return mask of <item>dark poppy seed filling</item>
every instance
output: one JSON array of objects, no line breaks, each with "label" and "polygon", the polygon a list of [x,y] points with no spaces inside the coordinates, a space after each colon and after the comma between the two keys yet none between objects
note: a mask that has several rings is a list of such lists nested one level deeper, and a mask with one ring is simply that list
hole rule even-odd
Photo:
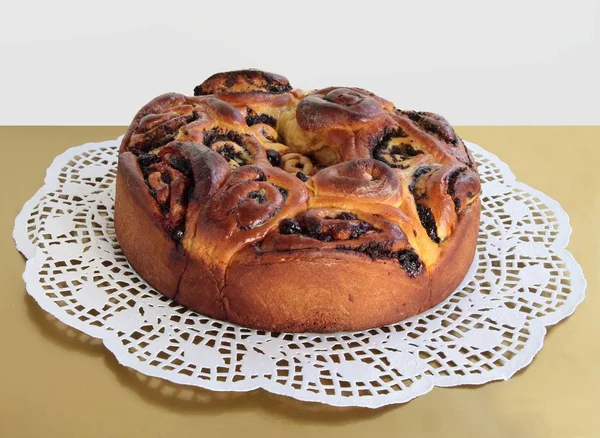
[{"label": "dark poppy seed filling", "polygon": [[240,153],[235,151],[234,147],[230,144],[226,144],[219,152],[227,161],[233,160],[236,158],[241,158],[241,154]]},{"label": "dark poppy seed filling", "polygon": [[440,243],[440,239],[437,234],[437,226],[431,209],[421,204],[417,204],[417,210],[421,223],[427,232],[430,239],[436,243]]},{"label": "dark poppy seed filling", "polygon": [[254,111],[252,109],[248,108],[247,112],[246,123],[248,126],[252,126],[256,124],[266,124],[274,128],[277,126],[277,121],[274,117],[267,114],[258,114]]},{"label": "dark poppy seed filling", "polygon": [[191,193],[194,187],[190,161],[184,157],[166,153],[162,158],[160,155],[143,153],[138,156],[138,162],[151,196],[155,199],[162,215],[163,226],[171,239],[178,243],[183,236],[185,225],[185,214]]},{"label": "dark poppy seed filling", "polygon": [[408,168],[408,165],[404,162],[412,157],[422,154],[423,152],[415,148],[412,144],[403,142],[398,144],[389,144],[393,139],[400,138],[406,138],[407,134],[400,128],[394,129],[389,127],[384,130],[384,134],[375,143],[372,150],[372,157],[389,165],[390,167],[404,169]]},{"label": "dark poppy seed filling", "polygon": [[460,168],[455,170],[449,175],[448,180],[448,184],[447,193],[451,196],[455,196],[456,192],[456,187],[455,189],[456,182],[460,174],[464,173],[467,169],[466,167],[462,167]]},{"label": "dark poppy seed filling", "polygon": [[170,166],[177,170],[186,176],[191,178],[191,164],[189,160],[183,157],[175,156],[170,159]]},{"label": "dark poppy seed filling", "polygon": [[137,149],[144,152],[147,152],[157,148],[169,142],[175,138],[178,132],[178,129],[185,125],[188,122],[182,117],[177,117],[179,118],[172,119],[164,124],[144,134],[144,138],[142,142],[136,145],[133,149]]},{"label": "dark poppy seed filling", "polygon": [[458,212],[461,206],[461,201],[456,195],[456,183],[459,176],[467,170],[465,166],[452,172],[448,178],[448,184],[447,193],[452,197],[456,212]]},{"label": "dark poppy seed filling", "polygon": [[353,240],[371,232],[379,232],[379,230],[369,223],[358,219],[356,215],[346,212],[342,212],[334,217],[330,216],[318,217],[302,214],[294,220],[288,219],[282,222],[280,226],[280,234],[299,234],[303,236],[325,242],[340,240]]},{"label": "dark poppy seed filling", "polygon": [[281,159],[280,155],[277,151],[273,150],[268,150],[267,153],[267,157],[272,166],[277,167],[281,166]]},{"label": "dark poppy seed filling", "polygon": [[242,134],[231,130],[227,130],[219,127],[215,127],[205,133],[203,141],[206,146],[209,146],[213,143],[220,141],[230,141],[241,145],[245,143],[245,140]]},{"label": "dark poppy seed filling", "polygon": [[394,257],[394,252],[390,250],[392,242],[379,242],[373,241],[354,247],[349,246],[345,245],[339,245],[335,248],[339,250],[349,251],[353,251],[363,253],[368,256],[373,260],[384,259],[389,259]]},{"label": "dark poppy seed filling", "polygon": [[[235,94],[240,93],[265,93],[280,94],[292,91],[292,87],[286,79],[261,71],[247,69],[215,74],[199,85],[194,88],[194,96],[198,96],[221,93]],[[239,84],[243,88],[239,91],[233,91],[230,89]]]},{"label": "dark poppy seed filling", "polygon": [[402,129],[401,127],[393,128],[389,127],[385,127],[383,134],[381,137],[375,140],[375,144],[372,146],[376,147],[379,144],[387,144],[394,138],[407,138],[408,136]]},{"label": "dark poppy seed filling", "polygon": [[129,150],[137,155],[154,150],[166,144],[175,139],[179,132],[180,128],[194,121],[198,118],[198,114],[195,110],[186,115],[179,115],[172,113],[162,115],[163,118],[172,117],[155,126],[138,126],[130,142]]},{"label": "dark poppy seed filling", "polygon": [[424,265],[416,253],[410,249],[405,249],[398,251],[393,251],[389,248],[392,246],[392,242],[370,242],[354,247],[343,245],[338,245],[336,249],[344,251],[352,251],[362,253],[368,256],[373,260],[388,259],[397,259],[401,267],[407,274],[410,278],[414,278],[424,272]]},{"label": "dark poppy seed filling", "polygon": [[219,127],[215,127],[205,133],[203,143],[223,156],[228,162],[232,168],[250,164],[253,156],[248,148],[248,136],[232,130],[227,130]]},{"label": "dark poppy seed filling", "polygon": [[137,159],[142,171],[146,170],[147,172],[147,168],[151,165],[159,162],[160,161],[160,157],[158,155],[154,154],[145,153],[141,153],[138,157]]},{"label": "dark poppy seed filling", "polygon": [[454,131],[447,121],[440,116],[432,113],[412,111],[401,111],[401,113],[419,125],[422,129],[451,144],[456,148],[458,139]]},{"label": "dark poppy seed filling", "polygon": [[409,190],[415,199],[415,200],[428,198],[425,191],[417,191],[417,185],[419,181],[422,177],[434,169],[430,166],[421,166],[415,170],[412,176],[411,182],[409,185]]}]

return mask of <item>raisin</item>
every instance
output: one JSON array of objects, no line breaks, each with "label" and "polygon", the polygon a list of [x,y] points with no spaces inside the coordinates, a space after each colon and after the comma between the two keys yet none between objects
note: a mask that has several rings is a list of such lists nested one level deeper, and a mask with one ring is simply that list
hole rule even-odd
[{"label": "raisin", "polygon": [[309,179],[308,178],[304,173],[299,171],[299,172],[296,173],[296,177],[300,179],[301,181],[305,182]]},{"label": "raisin", "polygon": [[335,217],[335,219],[344,220],[357,220],[357,216],[351,213],[347,212],[342,212]]},{"label": "raisin", "polygon": [[398,253],[397,257],[401,266],[407,273],[409,277],[413,278],[422,273],[423,269],[423,264],[416,253],[411,250],[403,250]]},{"label": "raisin", "polygon": [[256,190],[252,191],[248,194],[248,198],[251,199],[256,199],[259,205],[260,204],[264,204],[266,201],[266,193],[264,189],[259,189],[261,190]]},{"label": "raisin", "polygon": [[267,151],[267,157],[272,166],[277,167],[279,167],[281,163],[281,158],[278,152],[274,150],[271,150]]},{"label": "raisin", "polygon": [[371,231],[373,227],[369,223],[365,222],[359,222],[359,224],[358,228],[352,231],[350,235],[350,239],[355,239],[360,237],[365,234],[369,231]]},{"label": "raisin", "polygon": [[453,201],[455,207],[455,211],[458,213],[461,207],[461,200],[458,198],[454,198]]},{"label": "raisin", "polygon": [[183,230],[179,229],[174,229],[169,232],[171,239],[177,242],[180,241],[183,236]]},{"label": "raisin", "polygon": [[147,167],[160,161],[160,157],[159,156],[154,154],[143,153],[138,156],[138,163],[143,167]]},{"label": "raisin", "polygon": [[286,200],[288,196],[288,191],[282,187],[276,186],[276,187],[282,196],[284,200]]},{"label": "raisin", "polygon": [[325,242],[329,242],[333,240],[333,237],[327,234],[321,233],[309,233],[307,236],[320,241]]},{"label": "raisin", "polygon": [[257,181],[262,182],[267,181],[267,177],[263,170],[259,168],[255,168],[256,172],[256,176],[255,181]]},{"label": "raisin", "polygon": [[172,182],[172,178],[170,174],[168,173],[163,173],[165,174],[161,174],[161,178],[164,183],[169,184]]},{"label": "raisin", "polygon": [[189,177],[191,172],[191,164],[189,160],[183,157],[177,156],[175,156],[170,159],[170,163],[171,167]]},{"label": "raisin", "polygon": [[298,222],[292,219],[285,219],[285,220],[281,222],[279,229],[281,234],[289,235],[292,234],[299,234],[303,231],[302,230]]}]

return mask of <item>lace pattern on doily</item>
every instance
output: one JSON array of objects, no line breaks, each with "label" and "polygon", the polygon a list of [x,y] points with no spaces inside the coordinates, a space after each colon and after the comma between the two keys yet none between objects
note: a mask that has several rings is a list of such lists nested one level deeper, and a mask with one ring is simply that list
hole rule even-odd
[{"label": "lace pattern on doily", "polygon": [[47,173],[44,186],[27,202],[15,223],[14,237],[18,248],[28,259],[24,276],[28,292],[47,311],[66,324],[100,339],[121,363],[150,376],[221,391],[244,391],[259,388],[300,399],[342,406],[376,407],[410,400],[438,386],[477,384],[510,377],[518,370],[529,364],[543,343],[546,327],[570,315],[583,298],[586,284],[580,267],[566,249],[570,232],[568,218],[556,201],[516,180],[507,165],[475,144],[467,143],[479,165],[483,186],[481,223],[476,258],[463,283],[450,298],[429,311],[397,324],[361,332],[329,334],[276,334],[247,329],[196,314],[157,294],[131,269],[115,238],[112,216],[119,139],[75,147],[57,157]]}]

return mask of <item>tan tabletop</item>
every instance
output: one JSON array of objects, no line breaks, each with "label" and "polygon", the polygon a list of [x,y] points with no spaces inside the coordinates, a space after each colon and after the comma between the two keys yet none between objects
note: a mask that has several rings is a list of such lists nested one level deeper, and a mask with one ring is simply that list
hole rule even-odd
[{"label": "tan tabletop", "polygon": [[297,401],[260,390],[249,393],[217,393],[147,378],[119,365],[102,344],[57,322],[40,309],[26,292],[21,278],[25,260],[16,250],[11,237],[13,221],[25,201],[42,185],[45,172],[54,157],[70,147],[90,141],[113,139],[124,132],[124,127],[0,127],[0,143],[3,164],[0,174],[0,284],[3,300],[0,310],[0,344],[3,350],[0,365],[0,437],[131,437],[246,436],[269,437],[321,436],[494,437],[600,437],[600,206],[600,127],[473,127],[457,129],[463,138],[481,145],[506,161],[520,180],[557,199],[570,216],[573,232],[569,248],[582,266],[588,282],[587,297],[571,317],[549,330],[544,346],[531,365],[506,382],[497,382],[482,386],[439,389],[406,404],[374,410],[353,408],[341,409]]}]

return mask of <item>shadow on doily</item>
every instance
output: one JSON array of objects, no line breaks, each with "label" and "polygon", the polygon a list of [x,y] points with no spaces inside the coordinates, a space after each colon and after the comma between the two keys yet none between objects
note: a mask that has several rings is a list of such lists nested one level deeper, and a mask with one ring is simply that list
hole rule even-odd
[{"label": "shadow on doily", "polygon": [[62,347],[80,351],[91,356],[102,356],[106,365],[115,375],[119,383],[133,390],[144,400],[172,411],[189,414],[206,415],[235,410],[261,410],[297,421],[344,424],[377,417],[391,410],[400,408],[405,405],[390,405],[375,410],[366,408],[348,407],[337,407],[311,402],[304,402],[289,397],[276,395],[261,389],[248,392],[218,392],[192,386],[175,384],[163,379],[147,376],[130,368],[120,365],[110,351],[104,347],[102,341],[70,327],[39,307],[33,298],[25,293],[24,299],[29,318],[39,330],[40,334],[46,339]]}]

